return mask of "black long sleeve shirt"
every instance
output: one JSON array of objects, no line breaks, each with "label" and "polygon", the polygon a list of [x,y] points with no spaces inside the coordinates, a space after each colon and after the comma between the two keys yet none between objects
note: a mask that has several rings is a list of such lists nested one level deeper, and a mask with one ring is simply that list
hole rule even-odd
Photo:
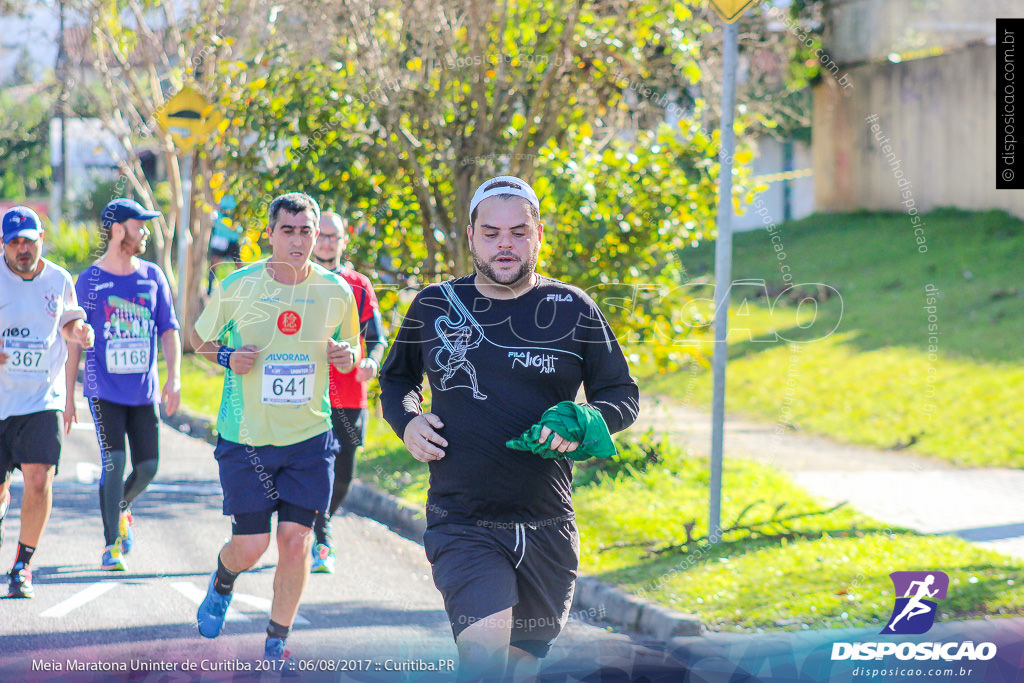
[{"label": "black long sleeve shirt", "polygon": [[618,342],[595,302],[579,288],[541,275],[536,286],[514,300],[492,299],[479,293],[473,275],[424,288],[413,301],[383,367],[380,380],[383,415],[401,439],[408,422],[423,412],[422,380],[425,373],[431,386],[432,411],[445,423],[439,433],[448,441],[444,458],[430,462],[427,526],[443,523],[479,524],[520,522],[546,524],[573,517],[571,498],[572,462],[564,459],[545,459],[533,453],[509,449],[504,444],[537,422],[544,410],[564,400],[574,400],[582,384],[588,404],[600,411],[611,433],[627,428],[637,418],[639,393]]}]

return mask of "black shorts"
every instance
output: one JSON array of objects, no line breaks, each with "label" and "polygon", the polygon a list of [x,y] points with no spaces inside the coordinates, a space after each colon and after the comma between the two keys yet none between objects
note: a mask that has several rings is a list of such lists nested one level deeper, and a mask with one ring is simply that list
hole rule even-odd
[{"label": "black shorts", "polygon": [[512,607],[510,644],[540,658],[546,656],[553,641],[566,623],[572,601],[579,560],[579,538],[575,522],[569,519],[551,524],[488,523],[477,526],[457,524],[440,524],[427,529],[423,538],[425,552],[432,566],[434,582],[441,593],[455,638],[468,626]]},{"label": "black shorts", "polygon": [[272,526],[272,518],[275,511],[278,515],[278,522],[292,522],[308,528],[312,528],[319,512],[279,500],[276,507],[256,512],[237,514],[231,515],[232,535],[246,535],[269,534]]},{"label": "black shorts", "polygon": [[344,452],[353,452],[364,443],[368,420],[368,408],[331,408],[331,417],[333,430],[339,441]]},{"label": "black shorts", "polygon": [[126,451],[126,442],[130,446],[133,466],[137,463],[159,458],[159,420],[156,404],[132,405],[125,405],[92,396],[88,400],[104,464],[112,451]]},{"label": "black shorts", "polygon": [[59,463],[63,439],[62,411],[54,410],[46,410],[24,415],[14,415],[0,421],[0,482],[5,481],[11,470],[23,464],[42,464],[56,467]]}]

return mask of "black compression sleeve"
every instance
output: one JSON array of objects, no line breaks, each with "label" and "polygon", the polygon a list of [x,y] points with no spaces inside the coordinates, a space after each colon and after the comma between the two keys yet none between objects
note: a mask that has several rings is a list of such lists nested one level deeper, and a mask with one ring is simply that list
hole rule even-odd
[{"label": "black compression sleeve", "polygon": [[387,340],[384,333],[380,311],[374,308],[372,317],[362,323],[361,328],[362,335],[366,344],[366,356],[374,358],[380,364],[387,347]]}]

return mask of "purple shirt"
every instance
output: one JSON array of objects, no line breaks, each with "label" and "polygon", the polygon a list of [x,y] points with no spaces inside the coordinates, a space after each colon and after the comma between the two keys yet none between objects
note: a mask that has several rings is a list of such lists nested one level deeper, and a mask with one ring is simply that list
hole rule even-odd
[{"label": "purple shirt", "polygon": [[95,347],[85,352],[84,394],[124,405],[143,405],[159,403],[160,389],[157,368],[157,340],[165,331],[180,328],[173,309],[170,287],[163,273],[156,264],[139,259],[139,269],[128,275],[115,275],[93,265],[79,276],[75,286],[79,301],[96,333]]}]

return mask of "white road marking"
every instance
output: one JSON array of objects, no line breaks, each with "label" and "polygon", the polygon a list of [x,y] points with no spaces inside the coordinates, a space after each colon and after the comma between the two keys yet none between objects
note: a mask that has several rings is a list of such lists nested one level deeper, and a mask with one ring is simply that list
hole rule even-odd
[{"label": "white road marking", "polygon": [[146,491],[163,492],[175,492],[196,494],[203,495],[218,495],[222,494],[222,488],[218,485],[189,485],[167,484],[153,483],[147,487]]},{"label": "white road marking", "polygon": [[98,464],[87,462],[78,462],[76,465],[76,479],[79,484],[92,484],[98,480],[102,472],[102,468]]},{"label": "white road marking", "polygon": [[73,610],[100,596],[120,584],[116,581],[105,581],[97,583],[91,585],[67,599],[57,604],[42,612],[40,616],[45,617],[56,618],[63,617]]},{"label": "white road marking", "polygon": [[[39,616],[51,618],[59,618],[97,598],[121,584],[117,581],[104,581],[93,584],[73,595],[69,598],[43,611]],[[234,593],[234,604],[242,603],[269,614],[271,609],[272,601],[265,597],[241,593]],[[205,591],[190,582],[172,582],[171,586],[197,605],[201,604],[205,596]],[[249,617],[230,606],[225,621],[250,621]],[[295,624],[300,625],[310,625],[309,621],[300,615],[296,615]]]},{"label": "white road marking", "polygon": [[[218,485],[186,485],[154,483],[147,487],[147,491],[153,492],[184,493],[198,495],[222,495],[222,488]],[[68,481],[55,481],[52,486],[56,489],[91,489],[95,488],[95,482],[83,481],[72,482]],[[24,485],[19,471],[15,470],[11,477],[11,486],[16,489],[22,489]],[[88,468],[82,470],[83,473],[89,473]],[[81,473],[76,472],[76,476]]]},{"label": "white road marking", "polygon": [[[201,604],[206,594],[204,590],[189,582],[174,582],[170,585],[197,605]],[[232,607],[229,606],[226,617],[226,621],[250,621],[249,617],[239,612]]]}]

